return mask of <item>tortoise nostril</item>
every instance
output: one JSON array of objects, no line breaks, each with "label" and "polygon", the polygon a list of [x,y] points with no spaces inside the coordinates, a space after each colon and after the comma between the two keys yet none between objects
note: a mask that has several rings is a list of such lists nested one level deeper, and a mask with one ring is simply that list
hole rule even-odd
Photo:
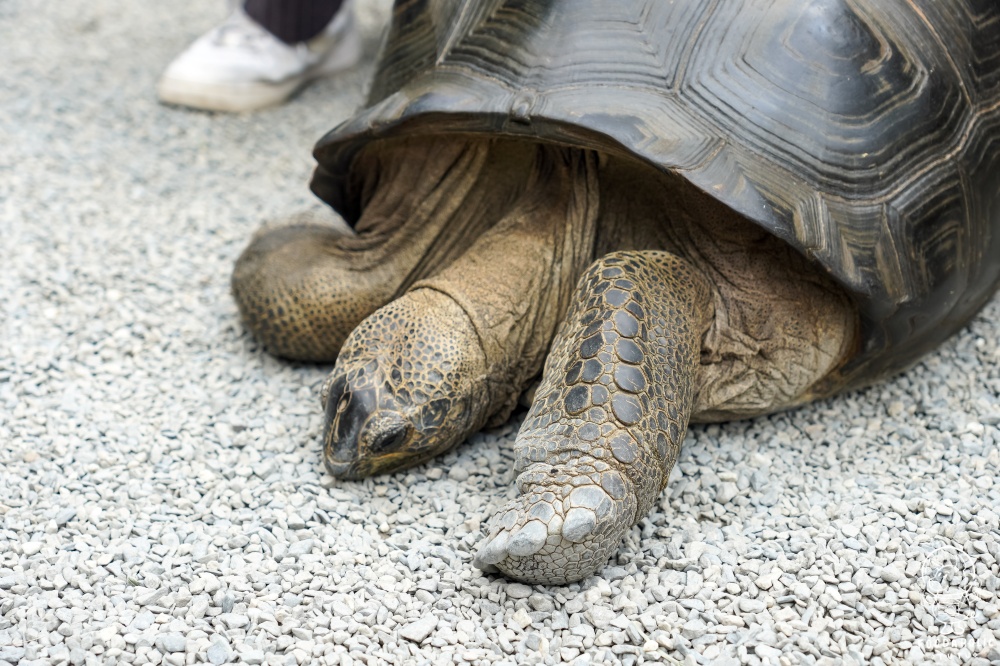
[{"label": "tortoise nostril", "polygon": [[325,382],[321,390],[321,404],[324,410],[326,409],[331,400],[336,404],[340,399],[346,388],[346,379],[344,375],[335,376],[332,373]]},{"label": "tortoise nostril", "polygon": [[398,449],[405,443],[411,429],[407,423],[400,421],[394,423],[382,425],[372,436],[369,442],[368,450],[373,453],[379,454],[392,452]]}]

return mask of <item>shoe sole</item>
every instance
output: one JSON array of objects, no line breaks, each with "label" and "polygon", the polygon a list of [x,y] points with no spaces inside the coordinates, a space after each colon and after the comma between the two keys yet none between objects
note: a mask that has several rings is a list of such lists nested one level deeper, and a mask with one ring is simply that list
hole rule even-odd
[{"label": "shoe sole", "polygon": [[161,102],[203,110],[223,112],[244,112],[258,110],[281,104],[313,80],[349,69],[359,62],[361,55],[361,40],[355,29],[344,35],[343,40],[320,64],[298,76],[276,83],[265,82],[233,83],[212,83],[178,79],[162,76],[157,85],[157,95]]},{"label": "shoe sole", "polygon": [[308,81],[303,76],[278,84],[259,83],[235,84],[204,83],[164,77],[158,82],[157,93],[161,102],[208,111],[229,112],[241,112],[257,110],[280,104],[285,101]]}]

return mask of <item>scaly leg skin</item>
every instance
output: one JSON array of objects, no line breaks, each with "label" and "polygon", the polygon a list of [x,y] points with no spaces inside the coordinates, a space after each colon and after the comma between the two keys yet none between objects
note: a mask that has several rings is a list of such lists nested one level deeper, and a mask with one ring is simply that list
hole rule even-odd
[{"label": "scaly leg skin", "polygon": [[525,146],[455,141],[432,143],[426,139],[388,141],[375,145],[357,160],[354,167],[364,211],[353,234],[307,221],[258,234],[238,259],[232,278],[233,293],[245,324],[269,352],[282,357],[306,361],[333,361],[350,332],[366,317],[407,289],[413,282],[444,267],[463,253],[464,245],[490,227],[520,193],[521,183],[508,177],[503,187],[496,187],[496,173],[522,173],[530,166],[533,153]]},{"label": "scaly leg skin", "polygon": [[485,571],[499,570],[510,577],[532,583],[565,584],[585,578],[599,570],[618,547],[624,534],[649,510],[666,483],[684,438],[695,391],[693,383],[699,360],[700,342],[711,317],[710,289],[706,280],[685,260],[661,251],[615,252],[594,263],[578,282],[577,297],[558,333],[535,400],[515,443],[518,497],[500,509],[491,521],[489,535],[478,551],[474,564]]}]

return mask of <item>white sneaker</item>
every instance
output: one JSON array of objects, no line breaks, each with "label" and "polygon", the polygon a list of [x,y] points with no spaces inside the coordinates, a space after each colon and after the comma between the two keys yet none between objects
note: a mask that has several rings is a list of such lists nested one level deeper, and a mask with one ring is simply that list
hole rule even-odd
[{"label": "white sneaker", "polygon": [[315,78],[346,69],[356,64],[361,56],[361,41],[354,21],[353,0],[346,0],[337,15],[324,32],[307,42],[288,46],[246,15],[241,6],[237,6],[224,22],[201,37],[184,51],[167,67],[158,84],[157,90],[160,101],[206,110],[238,112],[258,109],[284,102],[299,89]]}]

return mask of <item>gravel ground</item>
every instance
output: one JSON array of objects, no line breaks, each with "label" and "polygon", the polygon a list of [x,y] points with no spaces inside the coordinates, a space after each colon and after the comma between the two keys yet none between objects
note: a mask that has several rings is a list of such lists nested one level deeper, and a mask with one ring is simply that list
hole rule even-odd
[{"label": "gravel ground", "polygon": [[[532,587],[482,575],[469,564],[484,519],[511,495],[511,441],[518,422],[476,436],[459,450],[414,471],[352,484],[332,481],[320,464],[318,391],[329,367],[289,364],[267,357],[242,329],[227,290],[231,264],[261,220],[313,205],[307,187],[312,143],[360,103],[367,69],[320,83],[280,110],[225,117],[162,107],[153,98],[154,79],[176,51],[222,15],[219,2],[137,3],[120,0],[62,0],[38,11],[30,0],[2,0],[0,9],[0,408],[0,664],[441,664],[624,663],[1000,663],[1000,486],[996,480],[1000,455],[1000,298],[939,351],[893,382],[770,418],[693,429],[670,487],[601,575],[567,587]],[[363,7],[369,50],[374,49],[386,4]]]}]

